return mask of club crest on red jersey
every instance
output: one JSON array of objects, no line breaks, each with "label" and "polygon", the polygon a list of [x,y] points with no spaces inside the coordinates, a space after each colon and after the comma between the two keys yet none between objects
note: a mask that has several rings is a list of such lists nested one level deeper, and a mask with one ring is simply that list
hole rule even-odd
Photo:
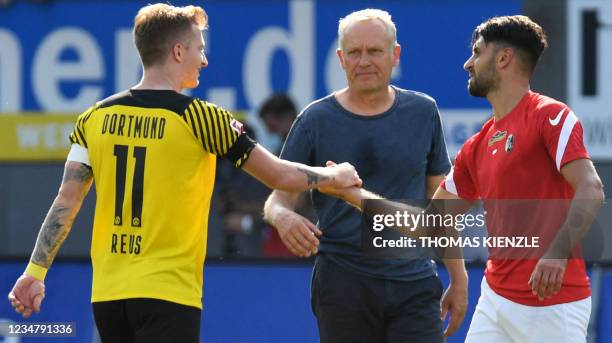
[{"label": "club crest on red jersey", "polygon": [[511,134],[510,134],[507,139],[505,145],[505,149],[506,153],[508,153],[513,150],[514,144],[514,136]]},{"label": "club crest on red jersey", "polygon": [[244,131],[244,129],[243,124],[235,119],[232,119],[232,120],[230,123],[231,128],[239,135],[243,133]]},{"label": "club crest on red jersey", "polygon": [[489,139],[488,143],[488,147],[490,147],[495,143],[502,140],[506,137],[507,133],[506,131],[498,131],[493,134],[493,136]]}]

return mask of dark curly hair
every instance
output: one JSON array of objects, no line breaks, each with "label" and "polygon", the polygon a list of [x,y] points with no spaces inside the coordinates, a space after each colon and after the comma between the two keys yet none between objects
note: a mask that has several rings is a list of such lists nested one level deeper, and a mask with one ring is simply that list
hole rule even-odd
[{"label": "dark curly hair", "polygon": [[520,15],[504,16],[491,18],[477,26],[472,35],[472,46],[481,36],[486,44],[493,42],[504,45],[508,45],[519,51],[519,55],[521,55],[525,65],[532,73],[541,55],[548,45],[546,33],[539,25],[526,16]]}]

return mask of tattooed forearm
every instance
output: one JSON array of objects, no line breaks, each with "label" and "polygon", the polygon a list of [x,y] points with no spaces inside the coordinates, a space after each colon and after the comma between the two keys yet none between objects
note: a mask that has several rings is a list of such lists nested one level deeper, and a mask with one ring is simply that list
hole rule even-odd
[{"label": "tattooed forearm", "polygon": [[80,163],[76,164],[76,163],[71,165],[71,167],[66,167],[64,171],[63,179],[62,184],[70,181],[85,182],[90,181],[93,176],[92,169],[88,166],[84,164]]},{"label": "tattooed forearm", "polygon": [[72,220],[70,212],[70,208],[60,204],[54,204],[49,211],[44,221],[38,237],[34,251],[32,255],[32,262],[38,265],[48,268],[51,264],[61,245],[70,231]]},{"label": "tattooed forearm", "polygon": [[70,231],[75,217],[79,210],[83,200],[89,189],[93,180],[93,176],[91,168],[81,163],[69,161],[65,165],[63,180],[58,194],[47,214],[39,233],[34,250],[31,257],[31,262],[47,268],[51,265],[62,244]]},{"label": "tattooed forearm", "polygon": [[309,186],[315,186],[319,185],[320,182],[325,181],[330,179],[330,177],[322,175],[304,168],[298,168],[299,171],[303,173],[307,176],[307,181]]}]

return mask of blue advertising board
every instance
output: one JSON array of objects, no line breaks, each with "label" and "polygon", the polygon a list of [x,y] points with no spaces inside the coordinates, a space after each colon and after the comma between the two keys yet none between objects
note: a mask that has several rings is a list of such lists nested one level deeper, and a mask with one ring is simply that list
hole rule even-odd
[{"label": "blue advertising board", "polygon": [[[205,267],[205,276],[201,336],[201,342],[256,342],[301,343],[318,342],[318,334],[315,319],[310,309],[310,287],[311,265],[297,265],[217,264]],[[8,301],[0,299],[0,342],[27,343],[47,342],[52,338],[30,337],[13,337],[2,331],[2,323],[18,324],[59,322],[74,323],[76,337],[63,337],[56,341],[69,342],[96,343],[97,336],[90,303],[91,289],[91,266],[87,263],[75,263],[57,262],[49,272],[46,282],[46,297],[40,314],[36,314],[29,320],[22,319],[12,310]],[[23,269],[25,263],[7,263],[0,263],[0,295],[6,295]],[[471,270],[471,293],[469,318],[476,303],[482,271],[481,266]],[[468,329],[465,324],[449,342],[462,342]],[[440,270],[443,283],[448,284],[448,276],[445,270]]]},{"label": "blue advertising board", "polygon": [[[201,337],[201,342],[228,342],[269,343],[276,342],[311,343],[318,342],[318,334],[315,319],[310,308],[310,288],[311,266],[306,263],[302,265],[225,263],[206,266],[205,274]],[[73,322],[76,326],[76,337],[70,338],[52,339],[58,342],[72,342],[95,343],[97,339],[90,302],[91,288],[91,266],[86,262],[75,263],[56,262],[46,278],[46,296],[41,313],[26,321],[13,312],[5,297],[25,266],[26,261],[22,263],[12,262],[0,262],[0,325],[4,322],[20,323],[37,322]],[[600,291],[594,298],[594,312],[591,319],[594,330],[588,333],[600,343],[612,342],[612,329],[609,324],[612,317],[612,270],[604,269],[599,277],[591,280]],[[475,265],[468,268],[469,280],[468,297],[468,308],[464,322],[455,334],[448,338],[447,343],[456,343],[464,341],[480,292],[480,285],[483,275],[483,266]],[[0,342],[25,343],[48,342],[51,338],[9,337],[0,328]],[[446,288],[450,277],[444,268],[439,268],[439,276]]]},{"label": "blue advertising board", "polygon": [[[394,74],[393,82],[402,87],[426,92],[435,97],[442,108],[477,108],[485,106],[484,102],[469,97],[466,92],[466,72],[461,68],[470,53],[469,43],[472,29],[484,19],[496,15],[520,13],[519,0],[486,1],[482,0],[454,1],[316,1],[312,0],[264,1],[233,0],[229,1],[208,1],[201,4],[209,14],[209,28],[207,35],[209,66],[201,75],[201,86],[192,94],[207,98],[217,98],[233,109],[252,110],[272,91],[290,91],[302,106],[344,85],[344,79],[335,54],[338,19],[355,10],[376,6],[389,11],[398,28],[398,41],[402,47],[401,63]],[[0,84],[1,111],[82,111],[97,100],[130,86],[139,80],[140,68],[131,37],[131,25],[137,10],[148,1],[59,1],[50,2],[18,1],[9,7],[0,8]],[[173,1],[177,5],[186,5],[187,1]]]},{"label": "blue advertising board", "polygon": [[[398,41],[402,48],[400,63],[392,75],[392,82],[400,87],[426,92],[437,100],[442,114],[449,152],[453,155],[470,135],[477,131],[488,115],[487,102],[468,96],[466,89],[467,75],[462,66],[470,54],[470,39],[474,27],[488,17],[521,13],[519,0],[413,1],[268,0],[254,1],[240,0],[200,3],[209,14],[209,28],[206,32],[207,54],[209,66],[201,75],[201,85],[190,93],[233,110],[246,111],[248,119],[266,146],[269,138],[254,113],[265,98],[275,91],[290,93],[301,109],[311,101],[345,86],[345,77],[336,57],[338,20],[353,11],[370,7],[385,9],[391,13],[398,30]],[[71,1],[59,0],[49,2],[19,1],[0,10],[0,113],[28,111],[80,113],[98,100],[136,84],[142,75],[139,60],[132,41],[131,28],[135,13],[148,1]],[[191,4],[185,1],[174,1],[175,6]]]}]

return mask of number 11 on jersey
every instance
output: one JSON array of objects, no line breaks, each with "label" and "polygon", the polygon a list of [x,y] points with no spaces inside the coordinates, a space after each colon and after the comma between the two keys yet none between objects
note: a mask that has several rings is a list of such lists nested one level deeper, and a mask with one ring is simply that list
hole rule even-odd
[{"label": "number 11 on jersey", "polygon": [[[146,154],[146,147],[142,147],[136,146],[133,151],[133,156],[135,159],[135,165],[133,177],[131,196],[132,213],[131,224],[132,227],[141,227],[142,223],[142,211],[143,195],[144,173]],[[127,167],[129,146],[125,145],[114,145],[114,155],[116,158],[116,187],[115,208],[114,225],[120,226],[123,222],[123,206],[125,195],[125,191]]]}]

